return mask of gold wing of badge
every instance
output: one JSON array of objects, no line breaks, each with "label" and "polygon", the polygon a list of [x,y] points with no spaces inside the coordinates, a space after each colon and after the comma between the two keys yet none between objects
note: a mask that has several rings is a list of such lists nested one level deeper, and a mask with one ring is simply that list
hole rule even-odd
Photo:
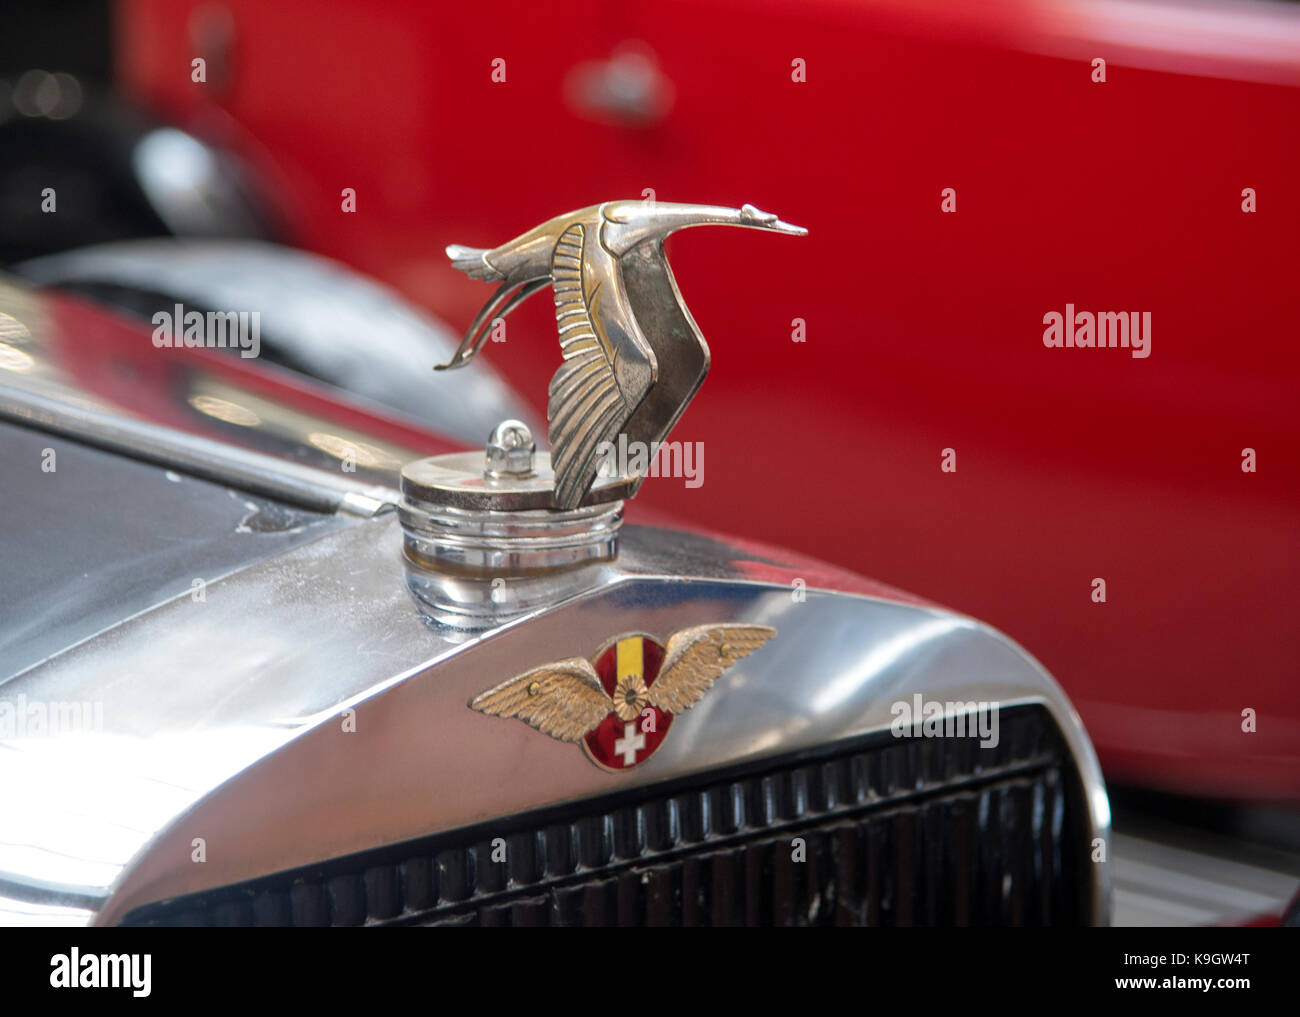
[{"label": "gold wing of badge", "polygon": [[516,717],[545,734],[564,742],[576,742],[598,725],[614,707],[613,701],[605,692],[595,670],[587,660],[574,658],[535,668],[477,696],[469,704],[472,709],[493,716]]},{"label": "gold wing of badge", "polygon": [[753,623],[697,626],[679,631],[670,637],[658,679],[648,690],[649,703],[672,713],[678,713],[693,706],[728,668],[763,645],[776,634],[776,629]]},{"label": "gold wing of badge", "polygon": [[[532,669],[476,696],[469,704],[472,709],[492,716],[515,717],[553,738],[566,742],[578,742],[615,709],[590,661],[577,657]],[[692,707],[727,669],[765,644],[777,633],[773,627],[745,622],[696,626],[671,635],[657,680],[648,688],[648,702],[672,714]]]}]

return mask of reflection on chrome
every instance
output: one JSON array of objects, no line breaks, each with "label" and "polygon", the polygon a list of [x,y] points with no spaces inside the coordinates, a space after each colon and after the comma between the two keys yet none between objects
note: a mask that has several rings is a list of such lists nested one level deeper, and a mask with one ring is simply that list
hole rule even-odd
[{"label": "reflection on chrome", "polygon": [[[6,343],[0,342],[0,370],[22,373],[29,373],[35,368],[35,360],[28,354]],[[0,320],[0,335],[2,332],[4,323]]]},{"label": "reflection on chrome", "polygon": [[29,340],[32,336],[26,325],[21,321],[12,315],[4,312],[0,312],[0,341],[7,343],[17,343]]},{"label": "reflection on chrome", "polygon": [[0,781],[4,805],[0,813],[0,923],[26,924],[29,909],[38,909],[46,918],[88,918],[132,857],[174,816],[188,808],[222,776],[243,769],[289,737],[284,729],[233,725],[204,731],[155,735],[145,738],[113,733],[91,733],[53,738],[33,737],[0,741]]},{"label": "reflection on chrome", "polygon": [[219,167],[210,150],[193,136],[174,128],[159,128],[146,135],[137,145],[133,158],[134,165],[144,187],[156,204],[167,208],[196,200],[219,177]]},{"label": "reflection on chrome", "polygon": [[875,676],[885,672],[906,660],[914,660],[926,644],[938,641],[961,628],[974,628],[974,623],[960,617],[940,616],[920,623],[889,638],[872,643],[866,651],[854,661],[850,669],[832,679],[820,689],[812,701],[812,711],[819,714],[830,713],[840,709]]},{"label": "reflection on chrome", "polygon": [[320,432],[312,432],[306,436],[307,442],[314,447],[345,462],[351,462],[359,466],[382,469],[395,469],[401,466],[400,460],[376,446],[339,435]]},{"label": "reflection on chrome", "polygon": [[188,400],[189,404],[201,413],[219,420],[241,427],[256,427],[262,425],[262,419],[258,414],[244,406],[228,400],[206,395],[193,395]]}]

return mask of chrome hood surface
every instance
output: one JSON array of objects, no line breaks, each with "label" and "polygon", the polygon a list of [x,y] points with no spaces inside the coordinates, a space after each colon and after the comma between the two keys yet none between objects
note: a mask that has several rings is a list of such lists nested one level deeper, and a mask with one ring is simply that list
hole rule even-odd
[{"label": "chrome hood surface", "polygon": [[[105,703],[102,731],[6,740],[0,753],[0,784],[7,799],[0,820],[0,892],[10,921],[116,921],[141,904],[525,810],[828,743],[890,726],[890,705],[919,691],[932,698],[1044,704],[1062,730],[1082,775],[1094,831],[1105,838],[1109,817],[1097,764],[1077,717],[1052,679],[1019,648],[979,622],[938,608],[812,589],[799,602],[780,567],[703,537],[628,526],[617,563],[604,566],[599,587],[554,608],[475,635],[428,623],[404,588],[398,523],[386,517],[353,524],[212,583],[202,606],[181,597],[128,620],[0,686],[3,699]],[[618,776],[595,769],[572,747],[467,710],[466,703],[485,687],[543,661],[589,652],[592,642],[631,629],[663,635],[705,619],[753,621],[775,626],[780,634],[763,652],[724,675],[709,698],[675,720],[673,737],[643,766]],[[1095,890],[1098,917],[1104,917],[1106,893],[1099,865]],[[206,862],[191,862],[196,838],[205,845]]]},{"label": "chrome hood surface", "polygon": [[[0,731],[0,924],[113,924],[143,904],[525,811],[820,746],[890,727],[892,704],[920,693],[933,699],[1043,705],[1061,730],[1079,771],[1092,836],[1109,837],[1108,805],[1095,756],[1076,714],[1057,684],[1021,648],[979,622],[814,562],[794,561],[746,543],[628,524],[614,559],[587,564],[572,592],[507,623],[472,630],[431,621],[408,590],[390,458],[431,449],[427,438],[286,387],[278,393],[295,407],[224,442],[231,412],[186,414],[219,381],[225,410],[270,404],[265,381],[203,357],[168,361],[159,382],[128,407],[131,389],[84,370],[83,355],[154,369],[152,355],[133,362],[140,329],[0,283],[0,416],[21,461],[50,446],[68,467],[41,482],[37,461],[0,535],[0,553],[35,577],[27,586],[12,568],[15,596],[31,595],[28,622],[63,598],[62,629],[49,640],[17,639],[24,655],[0,671],[0,704],[58,709],[61,704],[90,704],[91,725]],[[572,746],[468,709],[468,701],[486,688],[547,661],[583,656],[620,632],[645,632],[660,639],[689,626],[730,620],[773,626],[777,637],[724,674],[699,705],[675,718],[671,737],[641,766],[616,774],[596,769]],[[105,459],[118,462],[148,511],[191,511],[189,532],[171,516],[125,535],[123,506],[106,490]],[[375,449],[373,468],[352,474],[321,468],[317,426]],[[115,582],[97,572],[117,541],[122,563],[150,544],[155,555]],[[1106,865],[1092,873],[1093,918],[1105,922],[1110,901]],[[38,575],[46,549],[64,581],[41,588]],[[259,514],[288,525],[245,533]],[[79,512],[41,505],[71,492]],[[78,572],[78,542],[92,542],[93,554]],[[189,589],[193,576],[205,579],[202,599]],[[62,335],[70,326],[82,330],[80,346]]]}]

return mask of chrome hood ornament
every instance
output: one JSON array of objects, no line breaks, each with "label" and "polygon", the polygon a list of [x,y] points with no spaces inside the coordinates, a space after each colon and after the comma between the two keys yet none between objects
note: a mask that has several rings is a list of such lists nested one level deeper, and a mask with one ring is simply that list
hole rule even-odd
[{"label": "chrome hood ornament", "polygon": [[557,324],[564,362],[550,382],[548,413],[556,508],[569,511],[580,506],[596,479],[602,447],[621,435],[650,449],[665,438],[699,388],[709,367],[709,348],[684,303],[668,265],[663,246],[666,236],[683,228],[707,225],[739,226],[801,236],[808,232],[747,204],[740,208],[645,201],[612,201],[557,216],[493,250],[451,245],[446,250],[454,266],[473,278],[501,284],[474,319],[453,359],[437,369],[463,367],[479,352],[490,333],[490,325],[549,284],[554,291]]},{"label": "chrome hood ornament", "polygon": [[550,284],[553,288],[557,325],[564,361],[550,382],[548,412],[551,453],[536,450],[531,430],[520,420],[505,420],[490,435],[484,451],[435,456],[409,463],[402,469],[399,515],[403,525],[408,587],[438,621],[456,626],[490,624],[556,601],[599,583],[599,567],[615,558],[624,500],[634,495],[654,453],[626,472],[602,468],[613,445],[657,449],[698,390],[709,368],[709,348],[683,302],[664,255],[664,238],[681,228],[724,224],[803,236],[807,231],[747,204],[743,208],[615,200],[556,217],[494,249],[447,247],[453,265],[473,278],[500,284],[475,318],[453,358],[436,369],[463,367],[481,350],[495,321]]}]

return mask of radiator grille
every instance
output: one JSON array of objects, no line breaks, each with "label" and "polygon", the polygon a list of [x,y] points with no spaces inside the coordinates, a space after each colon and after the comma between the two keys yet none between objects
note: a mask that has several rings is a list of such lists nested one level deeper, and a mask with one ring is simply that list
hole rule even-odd
[{"label": "radiator grille", "polygon": [[1040,706],[1002,710],[999,746],[982,750],[975,739],[897,739],[879,734],[811,757],[807,755],[507,819],[145,907],[128,915],[126,924],[153,925],[772,925],[1034,925],[1087,923],[1089,915],[1088,827],[1075,771],[1055,725]]}]

